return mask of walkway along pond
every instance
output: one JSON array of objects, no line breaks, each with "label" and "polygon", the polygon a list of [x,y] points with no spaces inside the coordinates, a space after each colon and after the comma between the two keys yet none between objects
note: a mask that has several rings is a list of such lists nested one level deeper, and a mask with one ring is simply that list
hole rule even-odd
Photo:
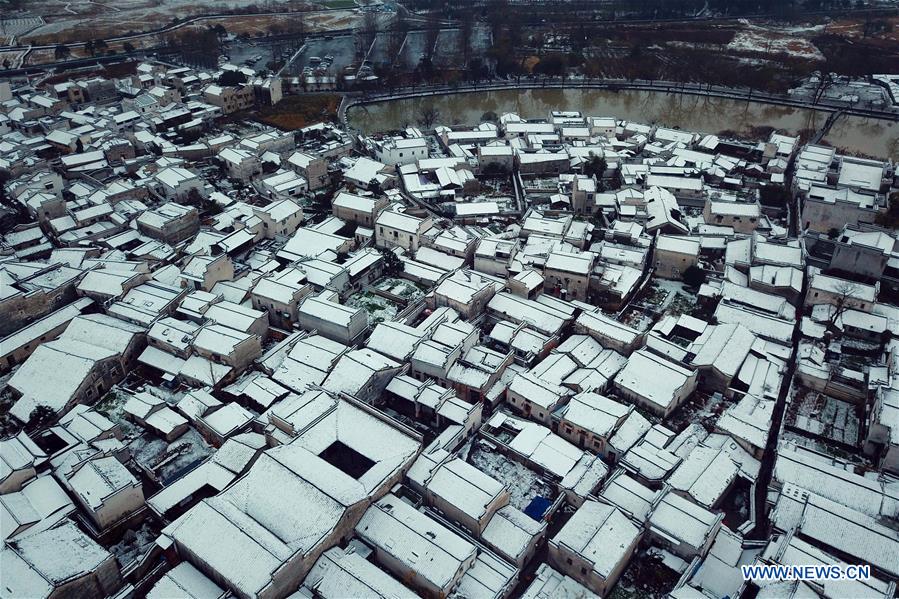
[{"label": "walkway along pond", "polygon": [[[499,115],[505,112],[516,112],[524,118],[547,118],[550,110],[578,110],[590,116],[607,116],[713,134],[726,131],[758,138],[753,133],[763,127],[772,127],[794,134],[804,130],[818,130],[837,106],[826,110],[766,103],[750,100],[662,91],[554,88],[530,88],[451,92],[418,97],[386,100],[349,98],[341,114],[350,126],[365,133],[396,130],[415,124],[425,109],[434,108],[439,112],[437,123],[449,126],[477,125],[485,113],[491,111]],[[825,142],[852,153],[860,153],[899,160],[899,121],[846,114],[838,118],[825,138]]]}]

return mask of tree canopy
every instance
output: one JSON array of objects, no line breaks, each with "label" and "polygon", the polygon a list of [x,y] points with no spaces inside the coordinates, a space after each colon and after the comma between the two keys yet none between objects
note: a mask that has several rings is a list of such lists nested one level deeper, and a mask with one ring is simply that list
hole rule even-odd
[{"label": "tree canopy", "polygon": [[247,80],[246,75],[239,71],[226,71],[218,78],[218,83],[223,86],[232,86],[244,84]]}]

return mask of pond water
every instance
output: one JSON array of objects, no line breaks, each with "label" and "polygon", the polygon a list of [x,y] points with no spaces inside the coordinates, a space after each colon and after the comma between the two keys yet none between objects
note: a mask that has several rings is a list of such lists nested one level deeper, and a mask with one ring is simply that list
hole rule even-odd
[{"label": "pond water", "polygon": [[[727,130],[751,137],[755,128],[770,127],[794,134],[807,129],[817,129],[829,115],[821,111],[729,99],[637,90],[621,91],[570,89],[530,89],[526,90],[497,90],[388,101],[350,108],[348,118],[351,125],[367,133],[400,129],[415,124],[423,110],[433,107],[439,112],[438,123],[450,126],[477,125],[486,112],[515,112],[525,118],[546,118],[551,110],[578,110],[590,116],[608,116],[645,123],[656,123],[704,133],[717,133]],[[899,122],[843,115],[835,124],[825,141],[846,151],[899,159]]]}]

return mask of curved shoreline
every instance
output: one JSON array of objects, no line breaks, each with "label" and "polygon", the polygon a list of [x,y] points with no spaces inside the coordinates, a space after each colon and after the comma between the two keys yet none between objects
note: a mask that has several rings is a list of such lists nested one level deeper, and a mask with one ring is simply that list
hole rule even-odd
[{"label": "curved shoreline", "polygon": [[343,126],[348,126],[347,114],[350,108],[392,101],[483,92],[553,89],[568,90],[627,91],[638,91],[717,98],[833,113],[838,112],[849,115],[891,121],[899,121],[899,109],[892,111],[855,107],[852,103],[829,100],[816,103],[796,99],[786,95],[757,91],[747,88],[731,88],[706,84],[681,83],[665,81],[625,80],[545,79],[545,80],[499,81],[476,84],[411,87],[371,94],[365,93],[345,95],[338,110],[338,119]]}]

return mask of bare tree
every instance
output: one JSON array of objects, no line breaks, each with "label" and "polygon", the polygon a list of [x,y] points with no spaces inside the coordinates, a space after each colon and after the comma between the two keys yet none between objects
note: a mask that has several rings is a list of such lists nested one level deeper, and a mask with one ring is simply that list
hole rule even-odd
[{"label": "bare tree", "polygon": [[842,281],[834,287],[833,295],[831,316],[829,322],[829,328],[834,329],[837,322],[846,311],[854,307],[853,301],[860,290],[859,285],[850,281]]},{"label": "bare tree", "polygon": [[66,59],[72,54],[68,46],[60,43],[55,47],[54,52],[54,57],[58,60]]},{"label": "bare tree", "polygon": [[219,37],[211,29],[206,28],[198,30],[173,33],[165,39],[166,46],[176,51],[180,52],[182,60],[187,64],[201,66],[209,68],[216,66],[221,48]]},{"label": "bare tree", "polygon": [[354,40],[357,57],[361,60],[367,56],[368,52],[378,33],[379,24],[377,14],[367,10],[363,15],[363,19],[359,26],[355,29],[354,36]]},{"label": "bare tree", "polygon": [[500,39],[503,35],[504,30],[508,24],[510,12],[507,0],[490,0],[487,9],[487,20],[492,31],[490,31],[493,45],[497,44]]},{"label": "bare tree", "polygon": [[433,13],[428,16],[425,26],[425,42],[424,57],[428,62],[432,61],[436,49],[436,45],[440,32],[440,23],[437,16]]},{"label": "bare tree", "polygon": [[420,109],[418,121],[419,125],[428,130],[432,129],[436,123],[440,115],[439,111],[435,107],[426,105]]},{"label": "bare tree", "polygon": [[289,18],[286,25],[288,34],[290,34],[288,45],[291,51],[294,52],[300,48],[305,41],[306,27],[305,16],[301,13],[297,13]]},{"label": "bare tree", "polygon": [[370,46],[375,40],[379,31],[379,22],[378,13],[371,11],[369,11],[364,14],[362,26],[362,31],[366,42],[366,46]]},{"label": "bare tree", "polygon": [[399,58],[399,55],[404,43],[409,30],[409,24],[404,15],[398,10],[389,27],[389,33],[387,43],[387,49],[388,57],[396,64]]},{"label": "bare tree", "polygon": [[813,104],[817,104],[824,96],[827,90],[835,83],[831,72],[822,72],[821,73],[813,94]]},{"label": "bare tree", "polygon": [[460,53],[462,57],[463,67],[467,66],[471,58],[473,48],[474,18],[473,10],[469,9],[464,11],[459,31],[459,37]]}]

